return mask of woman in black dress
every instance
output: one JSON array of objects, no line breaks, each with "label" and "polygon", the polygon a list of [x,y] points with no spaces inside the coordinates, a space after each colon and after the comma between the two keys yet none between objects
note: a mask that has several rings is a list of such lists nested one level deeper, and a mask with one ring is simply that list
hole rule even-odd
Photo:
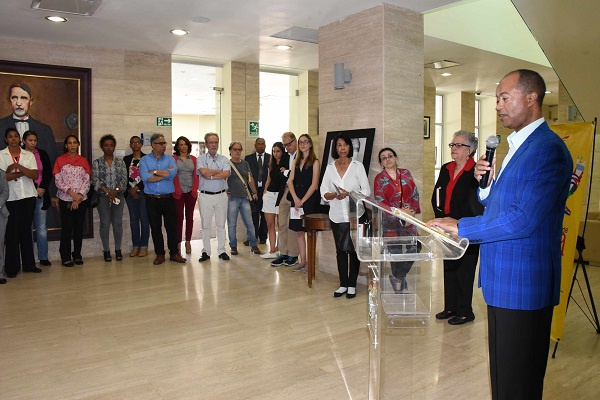
[{"label": "woman in black dress", "polygon": [[319,183],[319,179],[320,163],[315,154],[312,140],[309,135],[303,134],[298,139],[298,154],[294,162],[294,167],[291,172],[288,181],[289,192],[288,197],[291,203],[289,228],[297,233],[300,262],[293,270],[298,271],[307,272],[306,263],[306,245],[305,234],[306,230],[303,226],[303,222],[300,215],[314,213],[318,207],[320,196],[318,191]]}]

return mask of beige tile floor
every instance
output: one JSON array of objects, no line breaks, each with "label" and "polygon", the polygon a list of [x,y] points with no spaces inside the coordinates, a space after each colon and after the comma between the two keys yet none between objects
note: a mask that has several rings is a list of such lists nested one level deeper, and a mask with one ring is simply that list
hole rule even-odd
[{"label": "beige tile floor", "polygon": [[[307,288],[305,275],[283,267],[271,268],[265,260],[244,251],[227,263],[215,258],[205,265],[197,262],[201,244],[196,240],[190,262],[184,266],[170,262],[158,267],[152,265],[153,257],[126,259],[122,262],[104,263],[100,257],[85,259],[85,266],[68,269],[55,265],[44,269],[43,274],[22,274],[0,288],[0,399],[368,399],[369,344],[366,323],[366,289],[361,285],[356,299],[333,299],[331,293],[338,286],[336,277],[318,272],[312,289]],[[457,328],[434,320],[426,330],[396,330],[386,340],[386,373],[383,389],[390,399],[489,399],[485,311],[480,291],[476,290],[474,298],[476,322]],[[564,338],[559,347],[557,358],[549,360],[544,399],[600,399],[600,338],[580,310],[574,306],[569,310]],[[442,309],[441,272],[434,268],[432,309],[434,313]],[[600,268],[589,267],[588,271],[600,307]]]}]

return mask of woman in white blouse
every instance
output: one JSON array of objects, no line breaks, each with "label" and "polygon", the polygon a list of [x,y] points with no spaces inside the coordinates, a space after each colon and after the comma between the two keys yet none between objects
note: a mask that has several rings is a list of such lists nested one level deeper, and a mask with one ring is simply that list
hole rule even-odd
[{"label": "woman in white blouse", "polygon": [[6,203],[6,207],[9,213],[6,229],[6,240],[5,271],[8,278],[14,278],[21,269],[25,272],[31,272],[38,273],[43,271],[35,265],[32,235],[32,225],[37,194],[34,181],[38,176],[37,164],[34,155],[20,147],[21,138],[17,130],[13,128],[8,128],[5,133],[6,148],[0,152],[0,169],[5,170],[9,188],[9,197]]},{"label": "woman in white blouse", "polygon": [[350,237],[349,208],[349,193],[353,191],[369,196],[371,192],[364,166],[359,162],[352,160],[353,150],[351,139],[343,133],[335,137],[332,146],[331,155],[335,162],[327,166],[320,189],[323,199],[328,202],[330,206],[329,217],[334,238],[340,283],[340,287],[332,295],[337,298],[345,295],[350,299],[356,297],[356,283],[359,271],[360,263]]}]

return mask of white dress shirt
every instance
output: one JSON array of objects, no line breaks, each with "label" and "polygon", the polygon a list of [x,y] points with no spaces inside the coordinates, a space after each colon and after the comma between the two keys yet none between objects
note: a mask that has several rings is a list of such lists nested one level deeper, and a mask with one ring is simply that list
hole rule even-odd
[{"label": "white dress shirt", "polygon": [[329,216],[330,220],[335,223],[340,223],[349,222],[349,203],[350,199],[347,197],[342,200],[335,199],[327,200],[323,197],[325,193],[336,193],[336,189],[335,185],[349,192],[355,191],[367,196],[371,195],[371,191],[365,169],[363,165],[357,161],[352,160],[342,178],[339,174],[334,164],[327,165],[326,169],[320,189],[322,198],[330,204]]}]

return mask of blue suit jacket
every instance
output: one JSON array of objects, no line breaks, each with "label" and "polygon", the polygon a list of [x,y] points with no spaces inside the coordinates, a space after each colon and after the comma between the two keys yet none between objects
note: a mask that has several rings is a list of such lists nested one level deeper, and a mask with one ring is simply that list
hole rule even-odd
[{"label": "blue suit jacket", "polygon": [[486,207],[483,216],[464,218],[459,221],[459,235],[467,238],[474,243],[481,243],[481,254],[479,284],[482,289],[484,298],[488,305],[509,309],[535,310],[559,303],[561,268],[561,246],[562,224],[572,168],[572,158],[561,138],[552,132],[545,121],[530,135],[513,156],[502,172],[498,180],[493,182],[489,196],[482,202]]}]

